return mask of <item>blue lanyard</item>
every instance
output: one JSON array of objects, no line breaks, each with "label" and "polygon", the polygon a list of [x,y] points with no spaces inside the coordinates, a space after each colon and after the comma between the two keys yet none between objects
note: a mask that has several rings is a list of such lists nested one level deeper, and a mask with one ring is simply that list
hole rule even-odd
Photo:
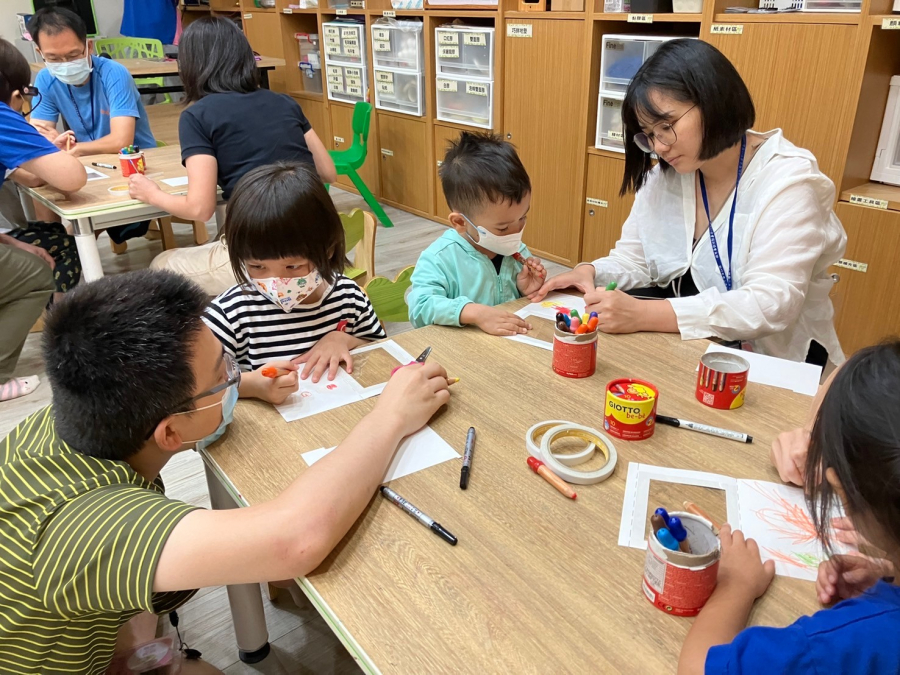
[{"label": "blue lanyard", "polygon": [[89,84],[89,91],[91,111],[91,126],[88,127],[82,115],[75,98],[70,85],[66,85],[68,94],[73,105],[78,118],[86,132],[89,141],[94,141],[95,123],[94,101],[93,96],[94,91],[93,82],[93,73],[91,73]]},{"label": "blue lanyard", "polygon": [[709,225],[709,234],[714,256],[727,291],[732,291],[732,262],[733,240],[733,223],[735,214],[739,183],[741,177],[746,146],[746,135],[741,140],[741,148],[734,193],[729,219],[729,224],[727,238],[727,250],[729,265],[727,276],[721,259],[711,219],[706,188],[702,172],[699,172],[699,179],[702,198]]}]

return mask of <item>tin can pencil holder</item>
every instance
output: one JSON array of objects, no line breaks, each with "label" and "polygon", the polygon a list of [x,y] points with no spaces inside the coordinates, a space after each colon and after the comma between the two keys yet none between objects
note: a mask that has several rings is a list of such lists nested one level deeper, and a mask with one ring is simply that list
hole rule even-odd
[{"label": "tin can pencil holder", "polygon": [[711,352],[701,356],[697,379],[696,394],[697,400],[707,406],[719,409],[734,409],[743,405],[748,380],[749,366],[748,361],[734,354]]},{"label": "tin can pencil holder", "polygon": [[144,174],[146,169],[144,155],[143,151],[137,151],[139,152],[126,154],[120,153],[119,160],[123,177],[128,177],[135,174]]},{"label": "tin can pencil holder", "polygon": [[598,337],[598,331],[581,334],[574,334],[555,328],[553,347],[552,369],[558,374],[570,378],[584,378],[592,376],[595,372]]},{"label": "tin can pencil holder", "polygon": [[716,586],[720,554],[720,541],[715,535],[709,522],[692,514],[681,512],[668,512],[672,516],[679,516],[685,529],[692,553],[670,550],[663,546],[652,531],[648,535],[645,563],[641,587],[646,598],[661,611],[678,616],[696,616],[709,598]]},{"label": "tin can pencil holder", "polygon": [[655,422],[659,393],[657,388],[649,382],[630,378],[621,378],[607,383],[604,416],[604,429],[613,437],[631,441],[644,440],[652,436],[656,426]]}]

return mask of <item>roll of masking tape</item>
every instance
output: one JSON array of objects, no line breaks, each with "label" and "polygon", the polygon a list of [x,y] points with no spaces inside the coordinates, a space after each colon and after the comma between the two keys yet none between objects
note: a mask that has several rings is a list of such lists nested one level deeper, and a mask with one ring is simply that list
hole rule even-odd
[{"label": "roll of masking tape", "polygon": [[[527,448],[530,454],[538,459],[542,459],[540,452],[540,444],[543,436],[552,428],[556,426],[570,424],[569,422],[561,420],[552,420],[537,424],[530,428],[526,435],[526,442]],[[595,443],[589,443],[584,449],[575,453],[554,453],[553,455],[556,460],[567,466],[575,466],[583,463],[589,460],[593,455],[596,449]]]},{"label": "roll of masking tape", "polygon": [[[617,461],[617,454],[613,443],[607,436],[592,428],[567,422],[552,421],[535,424],[527,433],[527,442],[529,453],[541,460],[558,476],[569,483],[584,485],[596,484],[605,480],[614,472]],[[600,451],[608,461],[599,469],[594,471],[579,471],[569,468],[589,460],[593,453],[576,464],[564,464],[551,451],[552,443],[559,438],[576,438],[586,441],[588,446]],[[540,445],[534,441],[535,437],[540,437]]]}]

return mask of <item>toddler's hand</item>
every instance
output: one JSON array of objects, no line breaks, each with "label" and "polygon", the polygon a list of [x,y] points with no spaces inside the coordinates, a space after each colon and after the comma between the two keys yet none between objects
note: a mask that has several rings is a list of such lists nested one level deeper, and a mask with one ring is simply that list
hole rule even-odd
[{"label": "toddler's hand", "polygon": [[762,563],[757,543],[752,539],[745,539],[743,533],[738,530],[732,531],[731,526],[726,524],[720,529],[721,557],[719,565],[717,592],[742,593],[750,597],[754,600],[764,594],[775,574],[775,563],[770,560]]},{"label": "toddler's hand", "polygon": [[350,351],[360,342],[357,338],[340,331],[334,331],[319,340],[311,350],[299,357],[294,359],[293,363],[300,365],[305,365],[300,375],[300,379],[305,380],[312,375],[312,383],[318,383],[324,373],[328,370],[328,381],[334,380],[341,362],[346,363],[346,371],[352,374],[353,366],[353,360]]},{"label": "toddler's hand", "polygon": [[887,560],[871,558],[860,555],[835,555],[819,565],[816,583],[817,597],[822,604],[828,604],[857,596],[873,585],[883,576],[890,576],[894,574],[893,565]]},{"label": "toddler's hand", "polygon": [[[298,366],[288,361],[273,361],[250,373],[241,380],[241,392],[247,396],[260,399],[278,405],[284,402],[298,387]],[[274,378],[264,376],[262,372],[268,368],[285,369],[291,372]]]},{"label": "toddler's hand", "polygon": [[529,323],[516,315],[500,308],[481,305],[468,305],[464,310],[472,306],[473,310],[472,320],[468,322],[478,326],[483,331],[491,335],[502,336],[509,336],[527,333],[532,327]]},{"label": "toddler's hand", "polygon": [[527,296],[538,291],[541,287],[546,276],[546,271],[540,260],[534,256],[526,259],[523,268],[517,277],[517,288],[523,296]]}]

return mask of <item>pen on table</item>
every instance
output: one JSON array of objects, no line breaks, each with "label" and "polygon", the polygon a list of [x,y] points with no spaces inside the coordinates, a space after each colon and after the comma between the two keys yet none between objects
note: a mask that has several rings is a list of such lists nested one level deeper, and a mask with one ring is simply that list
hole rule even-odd
[{"label": "pen on table", "polygon": [[92,162],[91,164],[92,166],[102,168],[114,170],[118,168],[117,166],[109,164],[98,162]]},{"label": "pen on table", "polygon": [[690,430],[744,443],[753,443],[753,436],[744,433],[720,428],[667,416],[661,415],[657,415],[655,420],[659,423],[680,428],[684,428]]},{"label": "pen on table", "polygon": [[613,281],[608,284],[605,288],[606,291],[612,291],[616,290],[617,286],[617,281]]},{"label": "pen on table", "polygon": [[721,527],[721,525],[702,509],[694,503],[686,500],[683,504],[684,509],[688,512],[707,520],[712,524],[714,534],[718,535],[718,532]]},{"label": "pen on table", "polygon": [[387,486],[381,486],[380,491],[383,496],[399,507],[419,522],[427,527],[444,540],[454,546],[459,542],[457,538],[442,526]]},{"label": "pen on table", "polygon": [[534,457],[528,457],[527,462],[528,466],[537,474],[559,491],[563,495],[573,500],[577,498],[577,495],[571,487],[555,474],[547,468],[542,461]]},{"label": "pen on table", "polygon": [[464,490],[468,488],[469,475],[473,457],[476,433],[475,428],[470,426],[467,435],[460,478],[460,488]]}]

